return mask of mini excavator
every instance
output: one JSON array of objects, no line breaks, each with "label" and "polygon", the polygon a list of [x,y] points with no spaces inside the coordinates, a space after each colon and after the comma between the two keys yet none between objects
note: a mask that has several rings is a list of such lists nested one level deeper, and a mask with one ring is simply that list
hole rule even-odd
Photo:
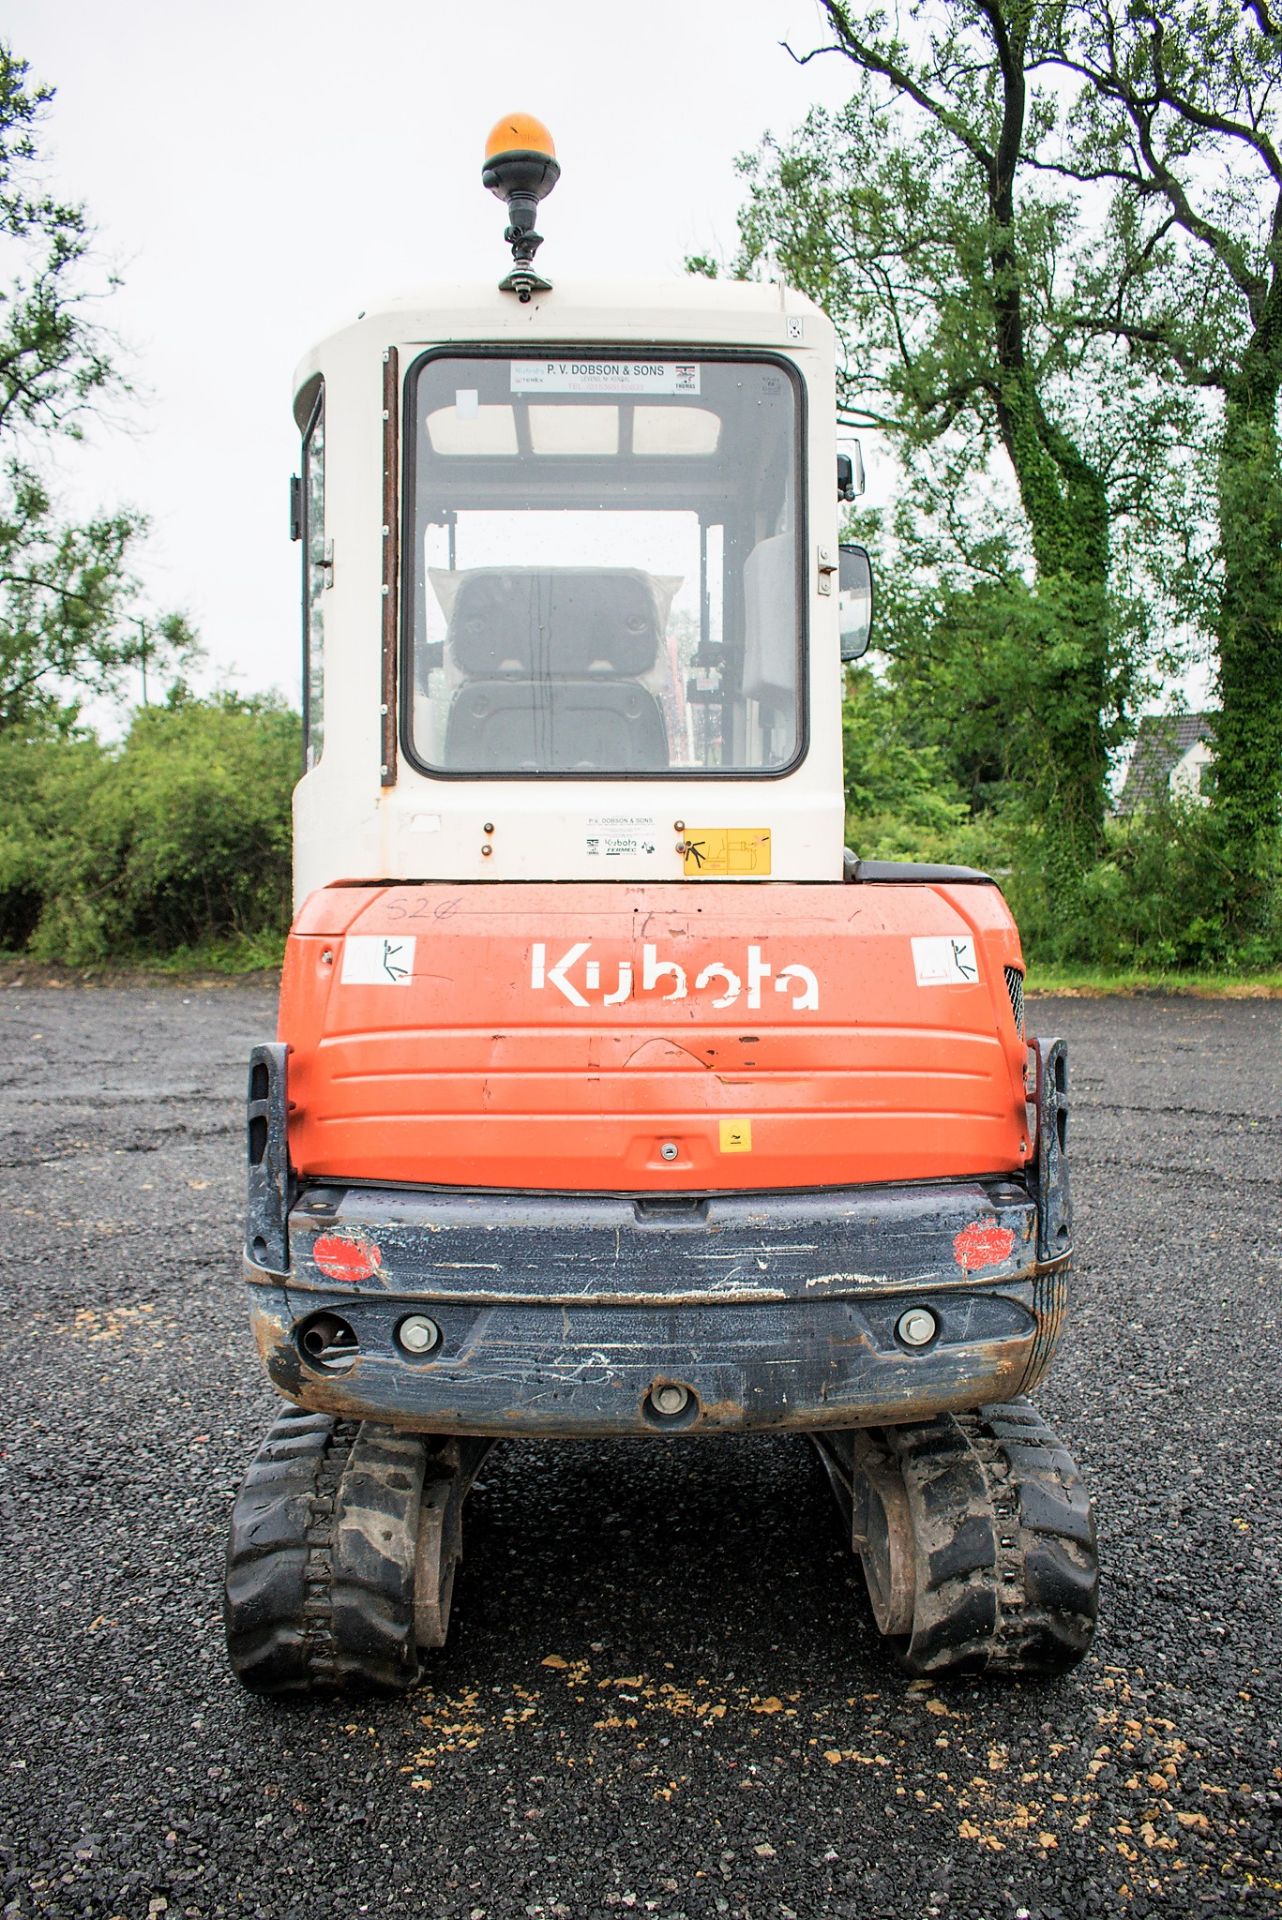
[{"label": "mini excavator", "polygon": [[246,1688],[269,1695],[408,1687],[446,1637],[465,1497],[484,1455],[503,1438],[648,1436],[661,1445],[748,1432],[807,1434],[831,1480],[878,1628],[910,1674],[1060,1672],[1081,1659],[1094,1632],[1098,1579],[1092,1508],[1072,1459],[1029,1401],[1061,1333],[1071,1252],[1065,1043],[1026,1033],[1021,940],[997,884],[969,868],[863,860],[843,848],[842,664],[867,649],[873,602],[868,556],[839,536],[863,463],[837,439],[834,329],[816,305],[777,282],[548,280],[536,270],[538,209],[560,171],[546,127],[513,114],[489,137],[482,182],[506,204],[512,266],[498,286],[447,284],[396,300],[322,341],[301,365],[293,404],[303,452],[291,502],[303,573],[305,771],[294,796],[297,909],[283,965],[278,1039],[254,1048],[249,1066],[246,1282],[257,1349],[286,1405],[250,1467],[233,1512],[224,1591],[229,1659]]}]

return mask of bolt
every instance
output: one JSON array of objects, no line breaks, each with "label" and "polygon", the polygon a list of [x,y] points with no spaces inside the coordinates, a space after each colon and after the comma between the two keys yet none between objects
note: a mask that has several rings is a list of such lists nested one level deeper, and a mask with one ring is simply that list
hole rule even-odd
[{"label": "bolt", "polygon": [[397,1329],[397,1340],[405,1351],[415,1356],[430,1353],[440,1342],[441,1334],[439,1326],[430,1317],[415,1313],[403,1320]]},{"label": "bolt", "polygon": [[656,1411],[662,1415],[673,1416],[681,1413],[689,1403],[690,1394],[688,1389],[679,1385],[669,1384],[655,1388],[652,1394],[652,1402]]},{"label": "bolt", "polygon": [[492,855],[493,849],[489,844],[484,844],[481,849],[481,853],[483,857],[489,857]]},{"label": "bolt", "polygon": [[493,823],[488,822],[483,824],[483,832],[487,835],[493,835],[495,828]]},{"label": "bolt", "polygon": [[938,1323],[934,1314],[926,1308],[913,1308],[901,1315],[896,1325],[896,1332],[901,1341],[909,1347],[924,1347],[933,1340],[938,1330]]},{"label": "bolt", "polygon": [[660,1154],[662,1159],[667,1162],[675,1161],[679,1155],[679,1148],[676,1142],[670,1141],[664,1141],[660,1148]]},{"label": "bolt", "polygon": [[682,820],[678,820],[674,822],[674,830],[683,833],[685,830],[685,822]]}]

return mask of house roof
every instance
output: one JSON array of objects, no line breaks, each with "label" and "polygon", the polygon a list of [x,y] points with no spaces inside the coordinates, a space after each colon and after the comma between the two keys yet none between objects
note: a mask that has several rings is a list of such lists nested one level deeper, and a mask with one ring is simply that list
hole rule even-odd
[{"label": "house roof", "polygon": [[1119,811],[1125,812],[1168,795],[1171,774],[1191,748],[1201,742],[1213,743],[1217,715],[1214,711],[1190,714],[1142,716],[1138,724],[1133,753],[1117,803]]}]

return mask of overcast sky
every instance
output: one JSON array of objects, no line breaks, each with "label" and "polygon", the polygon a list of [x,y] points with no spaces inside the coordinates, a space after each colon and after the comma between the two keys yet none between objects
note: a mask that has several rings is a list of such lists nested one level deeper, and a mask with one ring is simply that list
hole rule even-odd
[{"label": "overcast sky", "polygon": [[547,274],[677,273],[687,252],[732,250],[741,188],[732,162],[768,128],[785,133],[817,99],[834,105],[846,96],[849,70],[837,56],[798,66],[779,43],[807,52],[823,39],[816,0],[650,0],[618,7],[595,0],[450,0],[218,0],[8,0],[2,33],[37,78],[58,90],[39,141],[56,191],[86,203],[100,234],[100,255],[124,277],[104,316],[128,347],[127,368],[141,395],[128,432],[96,430],[93,445],[60,461],[82,508],[135,503],[154,521],[142,569],[154,605],[189,612],[217,671],[245,691],[275,686],[298,699],[298,557],[287,536],[287,477],[298,465],[290,398],[294,366],[312,341],[400,287],[504,272],[503,207],[480,187],[480,161],[488,129],[505,111],[533,111],[551,127],[563,175],[541,218]]}]

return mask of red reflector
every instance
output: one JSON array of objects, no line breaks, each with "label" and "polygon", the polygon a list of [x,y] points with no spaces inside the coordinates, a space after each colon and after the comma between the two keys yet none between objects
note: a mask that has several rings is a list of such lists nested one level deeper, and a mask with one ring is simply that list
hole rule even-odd
[{"label": "red reflector", "polygon": [[1016,1237],[1013,1230],[998,1225],[994,1219],[981,1220],[972,1223],[955,1236],[953,1244],[956,1263],[965,1270],[972,1271],[995,1265],[1006,1259],[1012,1251]]},{"label": "red reflector", "polygon": [[350,1239],[336,1235],[322,1235],[315,1240],[312,1251],[315,1264],[322,1273],[335,1280],[351,1284],[372,1278],[382,1267],[381,1251],[377,1244],[361,1239]]}]

